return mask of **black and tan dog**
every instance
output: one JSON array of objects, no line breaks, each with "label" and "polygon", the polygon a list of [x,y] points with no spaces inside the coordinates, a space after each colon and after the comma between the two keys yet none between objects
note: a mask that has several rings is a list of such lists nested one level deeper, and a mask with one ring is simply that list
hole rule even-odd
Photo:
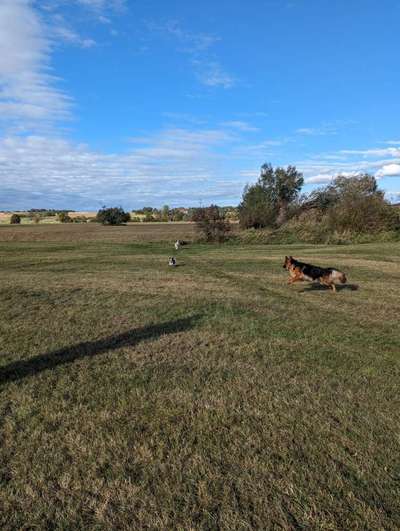
[{"label": "black and tan dog", "polygon": [[318,281],[323,285],[331,288],[333,292],[336,292],[336,288],[335,284],[339,283],[343,284],[347,282],[345,274],[337,269],[331,268],[324,268],[301,262],[295,259],[291,256],[286,256],[283,267],[288,270],[290,277],[288,283],[292,284],[299,281]]}]

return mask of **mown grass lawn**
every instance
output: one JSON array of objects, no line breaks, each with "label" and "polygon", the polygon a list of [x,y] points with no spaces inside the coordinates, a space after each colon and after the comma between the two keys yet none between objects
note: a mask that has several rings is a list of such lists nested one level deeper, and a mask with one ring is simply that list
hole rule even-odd
[{"label": "mown grass lawn", "polygon": [[[168,268],[167,260],[180,229],[165,233],[166,241],[148,242],[134,236],[135,227],[125,228],[132,233],[98,227],[63,240],[57,227],[40,228],[40,238],[24,237],[25,226],[16,228],[18,235],[0,242],[0,528],[5,529],[380,529],[400,529],[400,244],[346,246],[210,246],[195,244],[181,249],[176,270]],[[286,253],[314,263],[335,266],[345,271],[352,286],[335,293],[307,284],[289,285],[281,263]]]}]

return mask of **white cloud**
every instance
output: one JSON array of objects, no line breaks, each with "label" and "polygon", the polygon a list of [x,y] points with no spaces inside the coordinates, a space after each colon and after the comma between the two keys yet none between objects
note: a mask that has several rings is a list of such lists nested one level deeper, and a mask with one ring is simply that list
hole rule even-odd
[{"label": "white cloud", "polygon": [[[327,183],[338,175],[342,175],[346,177],[351,177],[363,173],[369,173],[373,175],[378,179],[385,177],[395,177],[400,176],[400,148],[389,147],[381,149],[349,150],[342,150],[337,153],[327,154],[317,158],[299,162],[295,165],[305,174],[305,184],[316,184]],[[361,160],[355,158],[356,155],[364,156]]]},{"label": "white cloud", "polygon": [[337,132],[336,128],[332,125],[327,124],[317,128],[300,128],[295,131],[295,133],[299,135],[310,136],[318,136],[333,135],[337,134]]},{"label": "white cloud", "polygon": [[233,179],[228,160],[220,152],[221,148],[228,149],[231,142],[236,141],[224,130],[194,130],[174,129],[143,138],[135,138],[131,149],[123,154],[95,152],[85,145],[78,145],[63,139],[42,136],[10,137],[0,140],[0,181],[12,205],[1,203],[0,208],[16,208],[37,207],[39,203],[55,207],[96,208],[102,204],[118,204],[122,202],[128,208],[146,203],[197,204],[199,198],[210,202],[218,200],[234,202],[238,200],[244,183],[241,178]]},{"label": "white cloud", "polygon": [[384,144],[391,145],[399,145],[400,147],[400,140],[391,140],[383,142]]},{"label": "white cloud", "polygon": [[[131,138],[129,149],[124,153],[108,153],[92,150],[88,146],[74,143],[61,138],[38,135],[8,137],[0,141],[0,178],[3,194],[0,209],[41,207],[94,209],[102,205],[122,204],[125,208],[138,207],[146,203],[158,206],[166,202],[172,205],[196,205],[200,199],[205,202],[237,203],[246,182],[254,182],[259,174],[258,163],[260,159],[257,151],[251,152],[250,146],[242,154],[243,140],[238,132],[223,128],[208,129],[191,127],[185,128],[170,128],[154,134]],[[328,183],[339,174],[350,177],[373,167],[374,173],[384,170],[390,172],[390,160],[344,162],[320,159],[295,164],[305,173],[306,184],[315,185]],[[395,165],[400,169],[400,160]]]},{"label": "white cloud", "polygon": [[111,19],[103,15],[99,15],[98,18],[99,22],[101,22],[103,24],[111,24]]},{"label": "white cloud", "polygon": [[217,61],[199,60],[193,60],[192,63],[196,69],[196,75],[200,82],[205,85],[211,87],[221,87],[227,89],[232,88],[235,84],[235,79],[231,75],[224,71],[222,67]]},{"label": "white cloud", "polygon": [[197,125],[203,125],[207,123],[207,120],[204,119],[189,113],[175,112],[166,111],[162,113],[162,116],[166,118],[170,121],[188,124]]},{"label": "white cloud", "polygon": [[367,157],[385,156],[400,157],[400,148],[391,147],[387,148],[382,148],[362,150],[343,150],[339,152],[346,155],[361,155]]},{"label": "white cloud", "polygon": [[105,4],[105,0],[76,0],[77,2],[78,3],[84,6],[89,7],[93,9],[99,9],[103,8]]},{"label": "white cloud", "polygon": [[241,142],[232,150],[232,155],[239,159],[248,159],[249,165],[257,164],[261,165],[265,160],[276,160],[277,156],[276,149],[287,143],[289,139],[267,139],[260,142],[248,144]]},{"label": "white cloud", "polygon": [[220,63],[213,50],[214,45],[221,40],[220,37],[206,33],[199,33],[187,31],[176,21],[172,20],[163,25],[152,22],[148,23],[148,28],[151,33],[160,33],[174,38],[178,43],[178,51],[188,56],[197,78],[203,85],[210,87],[218,87],[228,89],[233,87],[236,83],[236,79],[226,71]]},{"label": "white cloud", "polygon": [[55,39],[59,39],[67,43],[79,46],[83,48],[91,48],[96,45],[96,41],[92,39],[88,38],[84,38],[77,34],[75,31],[68,27],[59,25],[52,28],[51,30],[51,34]]},{"label": "white cloud", "polygon": [[120,10],[120,9],[124,8],[126,4],[126,0],[75,0],[77,4],[96,11],[102,11],[108,9]]},{"label": "white cloud", "polygon": [[309,136],[316,134],[316,130],[312,128],[299,128],[301,129],[297,129],[296,132],[298,134],[307,135],[311,135]]},{"label": "white cloud", "polygon": [[192,54],[198,54],[204,52],[213,46],[217,42],[221,40],[219,37],[210,34],[189,32],[183,29],[177,21],[168,21],[165,26],[166,32],[180,41],[182,46],[182,51]]},{"label": "white cloud", "polygon": [[328,183],[332,181],[333,177],[332,175],[323,174],[319,174],[305,179],[305,184],[317,184]]},{"label": "white cloud", "polygon": [[241,176],[245,178],[250,179],[253,181],[257,180],[260,174],[260,169],[258,168],[259,169],[247,170],[242,170],[239,172]]},{"label": "white cloud", "polygon": [[343,172],[338,172],[330,174],[320,174],[310,177],[306,178],[305,181],[306,184],[319,184],[328,183],[332,181],[332,180],[340,175],[341,176],[350,178],[359,175],[359,172],[355,171],[351,172],[341,171]]},{"label": "white cloud", "polygon": [[221,125],[229,128],[236,129],[243,132],[254,132],[259,131],[259,128],[253,126],[247,122],[235,120],[231,121],[223,122]]},{"label": "white cloud", "polygon": [[385,198],[390,202],[399,206],[400,206],[400,192],[398,191],[393,191],[389,190],[385,192]]},{"label": "white cloud", "polygon": [[387,164],[389,165],[385,165],[376,173],[376,177],[379,178],[395,176],[400,176],[400,164]]},{"label": "white cloud", "polygon": [[50,65],[50,58],[51,44],[45,36],[45,28],[43,23],[28,0],[2,0],[0,7],[0,48],[2,52],[0,56],[0,121],[8,125],[17,123],[19,128],[30,127],[39,123],[48,124],[56,120],[69,118],[70,100],[56,85],[56,78],[51,74]]}]

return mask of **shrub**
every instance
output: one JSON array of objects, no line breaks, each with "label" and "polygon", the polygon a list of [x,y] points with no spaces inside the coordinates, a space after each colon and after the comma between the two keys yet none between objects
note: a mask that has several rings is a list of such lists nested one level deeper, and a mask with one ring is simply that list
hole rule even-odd
[{"label": "shrub", "polygon": [[96,220],[104,225],[120,225],[125,223],[130,220],[130,214],[124,211],[122,208],[118,207],[108,208],[104,207],[97,212]]},{"label": "shrub", "polygon": [[59,212],[57,217],[61,224],[62,223],[70,223],[73,221],[71,217],[65,212]]},{"label": "shrub", "polygon": [[175,221],[180,222],[178,221],[183,221],[185,216],[183,212],[178,210],[174,210],[172,216],[172,220]]},{"label": "shrub", "polygon": [[152,213],[148,212],[146,212],[145,215],[144,219],[143,217],[143,222],[152,222],[156,221]]},{"label": "shrub", "polygon": [[13,213],[10,219],[10,224],[20,224],[21,222],[21,217],[17,214]]},{"label": "shrub", "polygon": [[330,228],[335,228],[338,232],[347,230],[355,232],[363,233],[379,232],[383,230],[392,230],[396,229],[398,224],[397,217],[393,208],[384,201],[383,197],[376,195],[368,196],[364,197],[360,195],[353,197],[345,197],[338,201],[338,203],[328,211],[327,216]]},{"label": "shrub", "polygon": [[309,243],[321,243],[338,244],[354,242],[360,243],[384,239],[390,241],[400,236],[400,221],[396,211],[385,199],[383,192],[378,189],[376,180],[372,175],[362,174],[350,178],[341,176],[337,177],[332,183],[325,187],[314,191],[298,205],[293,218],[274,233],[274,238],[281,237],[284,241],[289,232],[299,241]]},{"label": "shrub", "polygon": [[204,240],[208,242],[217,242],[221,243],[226,240],[230,231],[230,227],[229,222],[227,222],[224,215],[217,206],[213,205],[209,207],[196,209],[192,218],[196,223],[196,227]]}]

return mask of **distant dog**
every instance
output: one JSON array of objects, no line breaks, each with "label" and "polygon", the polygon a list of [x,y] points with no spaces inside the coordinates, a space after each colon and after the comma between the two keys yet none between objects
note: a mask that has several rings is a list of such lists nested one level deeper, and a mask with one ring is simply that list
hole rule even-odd
[{"label": "distant dog", "polygon": [[339,283],[343,284],[347,282],[345,274],[337,269],[331,268],[323,268],[298,261],[291,256],[286,256],[283,267],[288,270],[290,277],[288,283],[292,284],[299,281],[318,281],[323,285],[331,288],[333,292],[336,292],[336,284]]},{"label": "distant dog", "polygon": [[174,245],[175,249],[178,250],[181,246],[185,246],[188,245],[188,242],[184,240],[177,240]]},{"label": "distant dog", "polygon": [[172,267],[176,267],[176,261],[175,257],[169,257],[169,260],[168,265]]}]

